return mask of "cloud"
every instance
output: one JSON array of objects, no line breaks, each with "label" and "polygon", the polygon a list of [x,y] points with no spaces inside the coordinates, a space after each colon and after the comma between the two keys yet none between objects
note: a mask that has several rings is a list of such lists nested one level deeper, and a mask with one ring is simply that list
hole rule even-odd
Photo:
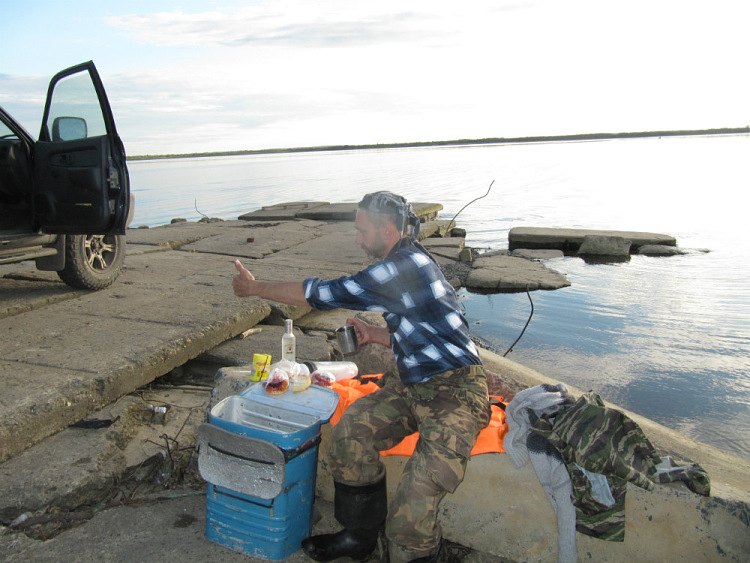
[{"label": "cloud", "polygon": [[[119,127],[131,154],[419,140],[742,125],[747,119],[736,117],[749,92],[747,75],[736,72],[736,55],[742,45],[742,34],[731,31],[709,41],[686,41],[698,31],[696,10],[654,7],[642,0],[626,10],[586,0],[568,4],[550,0],[493,2],[477,0],[468,5],[439,1],[358,3],[335,0],[319,3],[284,0],[249,4],[221,1],[179,10],[123,13],[107,9],[100,41],[85,43],[98,63]],[[47,75],[36,99],[15,96],[0,78],[1,99],[27,99],[24,111],[39,123]],[[662,25],[680,13],[679,28]],[[647,5],[650,18],[642,18]]]},{"label": "cloud", "polygon": [[17,121],[34,136],[38,134],[44,107],[49,78],[36,77],[14,76],[6,74],[0,74],[0,100],[4,109]]},{"label": "cloud", "polygon": [[212,11],[189,13],[181,10],[166,12],[112,16],[105,19],[108,24],[133,36],[136,40],[156,46],[203,47],[217,46],[232,47],[267,45],[298,47],[316,47],[349,46],[397,41],[412,40],[434,34],[428,23],[434,16],[413,11],[391,10],[382,5],[363,14],[361,5],[352,10],[342,3],[337,10],[322,10],[316,5],[280,3],[272,9],[265,6],[244,7],[237,11]]},{"label": "cloud", "polygon": [[218,87],[209,80],[176,74],[171,76],[127,76],[111,77],[106,84],[119,130],[130,154],[152,154],[156,152],[186,152],[248,149],[347,143],[385,142],[400,134],[393,129],[394,120],[432,119],[430,112],[416,105],[420,102],[395,93],[377,93],[352,89],[325,90],[317,87],[288,89],[268,85],[263,88],[247,89],[240,85],[233,87]]}]

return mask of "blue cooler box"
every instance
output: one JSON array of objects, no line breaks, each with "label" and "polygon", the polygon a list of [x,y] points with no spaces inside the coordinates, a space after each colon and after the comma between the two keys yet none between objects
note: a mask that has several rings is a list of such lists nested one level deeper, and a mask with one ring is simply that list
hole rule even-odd
[{"label": "blue cooler box", "polygon": [[266,394],[262,384],[255,384],[242,394],[224,399],[211,409],[208,423],[201,426],[199,433],[199,473],[208,482],[205,533],[209,540],[256,558],[275,560],[285,559],[298,550],[302,540],[310,535],[321,424],[328,421],[336,408],[339,396],[332,390],[315,386],[298,393],[289,392],[279,395]]}]

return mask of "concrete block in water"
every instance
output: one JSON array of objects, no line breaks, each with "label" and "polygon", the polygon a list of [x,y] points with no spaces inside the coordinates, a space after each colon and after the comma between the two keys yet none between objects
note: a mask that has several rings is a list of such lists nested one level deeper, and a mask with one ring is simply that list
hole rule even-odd
[{"label": "concrete block in water", "polygon": [[577,256],[593,256],[630,257],[631,241],[622,237],[614,236],[586,235],[577,252]]}]

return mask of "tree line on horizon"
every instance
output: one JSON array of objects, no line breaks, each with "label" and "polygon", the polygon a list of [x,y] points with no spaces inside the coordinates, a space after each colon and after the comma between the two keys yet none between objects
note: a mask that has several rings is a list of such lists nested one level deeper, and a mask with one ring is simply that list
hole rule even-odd
[{"label": "tree line on horizon", "polygon": [[562,135],[514,137],[505,138],[501,137],[493,138],[445,140],[439,141],[423,141],[388,143],[349,145],[349,144],[302,147],[258,149],[170,154],[127,156],[128,160],[143,160],[181,158],[267,154],[306,152],[321,152],[325,151],[425,147],[435,146],[468,145],[570,141],[600,140],[624,138],[640,138],[670,136],[695,136],[741,134],[750,134],[750,126],[735,128],[718,128],[695,130],[654,131],[610,133],[589,133]]}]

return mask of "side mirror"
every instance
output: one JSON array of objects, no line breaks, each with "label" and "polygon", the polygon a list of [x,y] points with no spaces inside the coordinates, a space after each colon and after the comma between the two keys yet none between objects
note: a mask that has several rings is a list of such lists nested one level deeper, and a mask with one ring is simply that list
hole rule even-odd
[{"label": "side mirror", "polygon": [[85,119],[77,117],[58,117],[54,119],[52,126],[52,141],[57,142],[84,139],[87,137],[87,124]]}]

